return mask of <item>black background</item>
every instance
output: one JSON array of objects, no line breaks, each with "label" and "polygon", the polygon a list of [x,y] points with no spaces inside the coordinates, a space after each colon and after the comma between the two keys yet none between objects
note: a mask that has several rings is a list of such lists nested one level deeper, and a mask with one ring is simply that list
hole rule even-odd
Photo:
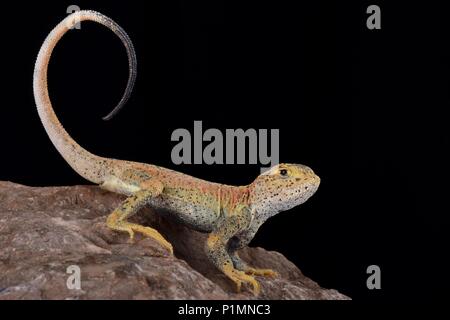
[{"label": "black background", "polygon": [[[435,1],[412,2],[408,1],[373,2],[323,1],[216,1],[130,1],[124,2],[96,1],[2,4],[2,105],[0,109],[1,164],[0,179],[36,186],[85,184],[84,180],[71,170],[51,144],[38,118],[32,93],[32,77],[35,57],[46,35],[66,14],[66,8],[72,4],[99,11],[117,21],[133,40],[138,56],[138,77],[134,93],[123,111],[113,120],[106,122],[100,120],[120,99],[128,74],[125,50],[112,31],[90,22],[83,22],[80,30],[69,32],[56,47],[49,70],[50,95],[59,118],[73,138],[87,149],[99,155],[161,165],[202,178],[228,184],[248,184],[259,172],[258,165],[174,165],[171,161],[171,133],[178,128],[193,130],[193,120],[203,120],[203,128],[280,128],[280,161],[307,164],[323,179],[316,195],[303,205],[274,217],[262,227],[251,245],[282,252],[307,275],[324,287],[335,288],[355,299],[439,299],[446,279],[448,246],[444,238],[449,226],[444,218],[448,213],[439,200],[445,198],[445,152],[449,144],[445,111],[448,106],[448,54],[443,27],[448,19],[443,5]],[[372,264],[380,265],[382,274],[382,290],[368,290],[366,286],[366,267]],[[367,30],[366,7],[378,3],[382,12],[382,30]]]}]

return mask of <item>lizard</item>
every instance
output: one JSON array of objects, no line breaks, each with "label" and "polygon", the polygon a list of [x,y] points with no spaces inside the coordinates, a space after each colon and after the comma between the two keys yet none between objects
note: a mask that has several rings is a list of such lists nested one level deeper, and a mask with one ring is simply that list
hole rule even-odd
[{"label": "lizard", "polygon": [[156,229],[127,221],[145,205],[153,207],[159,213],[173,218],[192,229],[208,234],[205,245],[206,257],[234,283],[238,292],[243,284],[251,286],[252,292],[257,296],[260,292],[260,285],[255,276],[277,276],[276,270],[252,268],[239,257],[238,250],[247,246],[263,223],[269,218],[303,203],[315,193],[320,183],[320,178],[307,166],[298,164],[280,163],[259,175],[249,185],[235,186],[206,181],[177,171],[155,165],[102,157],[91,153],[78,144],[64,128],[54,112],[49,95],[47,83],[48,67],[53,49],[64,34],[79,21],[93,21],[101,24],[112,30],[122,41],[127,51],[130,69],[128,82],[124,94],[119,103],[105,119],[110,118],[119,111],[130,95],[136,76],[136,55],[130,38],[118,24],[104,15],[94,11],[84,10],[70,14],[50,32],[41,47],[36,60],[33,78],[33,92],[38,113],[42,123],[52,143],[72,169],[84,178],[106,190],[124,195],[127,197],[106,219],[106,225],[115,232],[127,232],[132,243],[136,232],[153,239],[173,254],[173,247]]}]

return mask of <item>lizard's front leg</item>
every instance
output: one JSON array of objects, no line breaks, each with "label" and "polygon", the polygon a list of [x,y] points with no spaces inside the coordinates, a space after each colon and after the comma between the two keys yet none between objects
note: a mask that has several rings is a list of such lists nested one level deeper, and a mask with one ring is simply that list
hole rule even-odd
[{"label": "lizard's front leg", "polygon": [[254,294],[258,295],[260,291],[259,283],[251,276],[235,268],[233,262],[226,249],[228,241],[237,233],[247,227],[251,219],[250,211],[247,209],[243,209],[228,216],[224,216],[210,235],[207,240],[206,247],[206,251],[209,258],[217,268],[221,270],[226,275],[236,284],[238,293],[240,290],[242,283],[248,283],[252,285]]},{"label": "lizard's front leg", "polygon": [[245,231],[237,237],[233,237],[228,244],[227,250],[232,260],[233,264],[235,268],[244,272],[251,275],[262,276],[274,277],[279,276],[277,272],[271,269],[260,269],[251,267],[246,264],[239,256],[237,251],[247,246],[253,238],[257,231],[260,225],[255,225],[254,227],[250,227],[249,229]]},{"label": "lizard's front leg", "polygon": [[107,226],[114,230],[125,231],[129,233],[130,237],[130,241],[132,241],[134,237],[134,232],[139,232],[153,239],[170,251],[173,255],[173,247],[157,230],[137,224],[128,222],[126,219],[133,215],[147,203],[150,198],[157,196],[162,192],[163,187],[160,181],[154,180],[148,180],[141,184],[142,189],[136,192],[131,196],[124,200],[121,205],[110,214],[107,219]]}]

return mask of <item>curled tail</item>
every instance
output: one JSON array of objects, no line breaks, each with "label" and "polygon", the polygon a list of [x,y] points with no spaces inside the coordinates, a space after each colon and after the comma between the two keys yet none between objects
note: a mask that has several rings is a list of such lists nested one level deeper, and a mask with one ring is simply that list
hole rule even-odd
[{"label": "curled tail", "polygon": [[129,79],[123,96],[117,106],[103,119],[108,121],[119,111],[129,98],[136,78],[136,58],[133,46],[128,36],[122,28],[111,19],[95,11],[78,11],[68,16],[53,29],[49,34],[42,45],[36,60],[33,79],[34,96],[40,118],[46,131],[55,147],[72,168],[79,174],[91,182],[99,184],[103,182],[109,168],[111,160],[94,155],[83,148],[73,140],[60,123],[53,109],[49,96],[47,84],[47,78],[48,66],[53,49],[64,34],[80,21],[88,20],[102,24],[114,32],[121,40],[126,48],[129,62]]}]

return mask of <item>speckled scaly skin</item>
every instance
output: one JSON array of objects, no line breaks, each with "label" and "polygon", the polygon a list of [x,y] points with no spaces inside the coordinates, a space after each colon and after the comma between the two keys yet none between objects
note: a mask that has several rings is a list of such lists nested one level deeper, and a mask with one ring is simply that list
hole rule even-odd
[{"label": "speckled scaly skin", "polygon": [[279,164],[257,177],[252,184],[244,186],[231,186],[205,181],[179,172],[149,164],[99,157],[87,151],[74,141],[64,129],[53,110],[47,88],[47,70],[52,51],[59,39],[78,21],[89,20],[103,24],[115,32],[125,45],[129,58],[130,76],[124,96],[119,104],[108,117],[112,116],[123,106],[131,91],[136,73],[136,62],[134,50],[130,40],[124,31],[115,22],[99,13],[92,11],[79,11],[67,17],[52,30],[43,44],[37,57],[34,74],[34,94],[39,116],[50,139],[56,148],[70,166],[83,177],[109,191],[129,196],[107,219],[107,225],[112,229],[129,233],[132,240],[136,231],[156,240],[172,253],[172,247],[156,229],[128,222],[127,218],[139,211],[144,205],[149,205],[157,209],[161,214],[176,218],[182,223],[194,229],[209,233],[205,248],[209,259],[232,280],[236,283],[238,290],[243,282],[250,284],[255,294],[260,293],[259,284],[252,275],[274,276],[276,272],[266,269],[253,269],[238,258],[237,250],[249,244],[260,226],[270,217],[281,211],[287,210],[304,202],[315,193],[320,183],[319,177],[308,167],[296,164]]}]

